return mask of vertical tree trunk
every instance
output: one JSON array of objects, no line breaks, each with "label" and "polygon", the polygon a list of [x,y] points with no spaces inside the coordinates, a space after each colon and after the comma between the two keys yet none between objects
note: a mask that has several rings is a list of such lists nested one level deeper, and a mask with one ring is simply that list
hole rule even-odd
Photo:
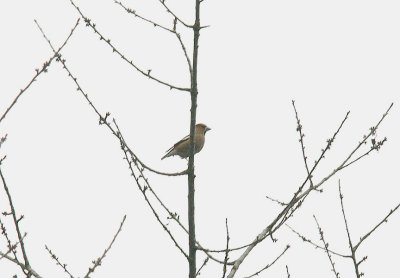
[{"label": "vertical tree trunk", "polygon": [[195,192],[194,181],[195,177],[194,168],[194,135],[196,120],[197,98],[198,93],[197,82],[198,49],[198,44],[200,32],[200,0],[196,0],[196,4],[195,9],[196,16],[195,23],[193,27],[194,36],[193,53],[193,70],[191,78],[191,107],[190,136],[191,145],[190,146],[190,152],[188,170],[188,213],[189,235],[189,278],[196,278],[196,245],[195,222]]}]

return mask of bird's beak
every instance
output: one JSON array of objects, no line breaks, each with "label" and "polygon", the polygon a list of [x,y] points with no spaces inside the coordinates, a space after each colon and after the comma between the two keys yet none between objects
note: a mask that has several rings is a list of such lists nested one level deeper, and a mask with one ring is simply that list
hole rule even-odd
[{"label": "bird's beak", "polygon": [[206,133],[208,131],[212,129],[208,127],[206,127],[205,130]]}]

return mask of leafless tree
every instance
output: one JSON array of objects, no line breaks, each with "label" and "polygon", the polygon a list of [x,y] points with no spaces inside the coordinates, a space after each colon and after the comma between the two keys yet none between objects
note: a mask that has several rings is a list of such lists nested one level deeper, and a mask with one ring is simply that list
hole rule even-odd
[{"label": "leafless tree", "polygon": [[[199,33],[208,26],[201,26],[200,16],[201,6],[205,0],[194,0],[194,20],[190,23],[186,22],[173,11],[165,0],[157,0],[171,17],[171,26],[165,26],[152,19],[147,18],[121,2],[115,1],[116,5],[124,11],[164,32],[168,32],[175,37],[186,60],[190,79],[190,86],[180,86],[164,80],[152,74],[151,70],[144,70],[114,45],[111,41],[73,0],[69,1],[75,9],[79,18],[62,45],[56,48],[46,34],[45,30],[36,22],[38,27],[54,53],[43,65],[21,91],[17,93],[15,98],[0,118],[0,123],[12,109],[19,99],[36,79],[50,67],[53,60],[61,63],[66,73],[90,107],[97,116],[99,125],[104,126],[118,141],[126,163],[139,191],[158,222],[176,247],[187,260],[189,268],[189,278],[197,277],[210,261],[221,266],[222,277],[234,278],[242,264],[257,245],[267,240],[275,241],[274,234],[280,229],[287,226],[304,241],[325,252],[336,277],[341,277],[335,264],[333,255],[353,261],[356,277],[363,276],[358,266],[368,258],[357,259],[356,252],[361,243],[367,238],[397,210],[400,204],[394,208],[377,224],[356,243],[352,240],[343,202],[343,195],[339,186],[341,207],[350,250],[350,254],[343,254],[331,250],[321,226],[314,215],[315,220],[322,244],[315,243],[287,224],[290,218],[295,216],[312,192],[321,192],[325,183],[341,171],[380,149],[386,141],[386,137],[379,140],[375,136],[378,129],[391,110],[393,103],[369,130],[361,137],[359,141],[327,175],[318,181],[314,177],[321,162],[332,148],[335,141],[340,134],[349,117],[350,112],[346,113],[326,143],[319,156],[313,163],[309,162],[305,147],[303,127],[294,100],[292,104],[305,171],[305,179],[300,182],[296,191],[284,201],[267,196],[269,200],[277,203],[282,208],[266,226],[252,239],[248,243],[241,246],[230,246],[230,238],[228,220],[226,220],[226,244],[224,249],[214,249],[206,247],[197,240],[195,225],[195,192],[194,129],[196,122],[197,98],[199,94],[198,84]],[[170,90],[180,91],[190,96],[190,152],[187,170],[171,173],[163,172],[155,169],[138,157],[124,137],[116,119],[111,117],[111,112],[101,112],[93,102],[62,54],[62,50],[81,21],[105,44],[118,56],[140,74],[154,82],[160,83]],[[31,266],[24,242],[26,235],[18,225],[24,216],[19,216],[15,209],[5,176],[1,170],[1,165],[4,161],[4,156],[0,161],[0,174],[4,190],[9,202],[9,211],[3,212],[3,217],[12,217],[18,240],[13,242],[9,236],[10,231],[0,219],[2,234],[7,243],[7,250],[0,250],[0,259],[5,258],[18,266],[26,277],[43,277]],[[188,194],[187,206],[188,216],[188,227],[181,221],[178,214],[172,211],[158,195],[147,176],[149,172],[166,176],[187,176]],[[102,262],[122,229],[126,218],[125,215],[117,231],[101,256],[95,260],[84,277],[89,277]],[[161,213],[166,214],[187,236],[187,248],[172,232]],[[287,244],[285,248],[276,255],[275,259],[245,277],[254,277],[266,270],[285,255],[291,244]],[[49,255],[62,270],[72,278],[76,276],[70,272],[65,263],[46,245]],[[179,32],[182,28],[187,32],[191,32],[193,45],[191,53]],[[205,259],[198,268],[197,252],[204,253]],[[0,148],[6,139],[6,135],[0,139]],[[286,275],[290,277],[289,268],[286,264]],[[161,206],[161,212],[156,208],[155,203]],[[18,247],[23,256],[17,254]]]}]

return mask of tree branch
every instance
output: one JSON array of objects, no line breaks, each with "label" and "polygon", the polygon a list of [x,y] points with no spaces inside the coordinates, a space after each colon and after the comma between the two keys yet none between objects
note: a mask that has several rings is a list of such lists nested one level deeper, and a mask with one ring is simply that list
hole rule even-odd
[{"label": "tree branch", "polygon": [[225,222],[226,230],[226,249],[224,261],[223,268],[223,273],[222,278],[225,278],[227,267],[228,258],[229,252],[229,239],[230,241],[228,225],[227,217]]},{"label": "tree branch", "polygon": [[322,229],[319,224],[314,214],[313,217],[316,223],[320,236],[320,238],[324,245],[324,249],[326,254],[327,254],[329,261],[332,267],[332,271],[333,271],[336,277],[336,278],[340,278],[339,273],[336,271],[335,264],[333,261],[332,257],[331,257],[329,249],[328,250],[329,245],[325,240]]},{"label": "tree branch", "polygon": [[307,161],[307,157],[305,153],[304,139],[303,139],[305,135],[303,132],[302,127],[298,114],[295,104],[295,102],[296,101],[292,100],[292,104],[295,114],[297,122],[297,126],[296,130],[298,131],[299,135],[299,141],[301,145],[302,154],[305,166],[307,172],[307,176],[310,182],[310,186],[313,186],[312,177],[312,176],[309,169]]},{"label": "tree branch", "polygon": [[[327,181],[344,167],[354,154],[368,139],[371,135],[375,133],[378,128],[383,120],[388,114],[394,103],[392,103],[375,126],[371,128],[369,133],[362,138],[364,138],[353,150],[344,160],[340,165],[318,183],[312,186],[304,192],[300,194],[304,186],[310,177],[308,176],[303,184],[299,188],[292,199],[289,203],[268,226],[261,231],[253,241],[236,261],[229,274],[227,278],[232,278],[235,274],[242,263],[248,255],[257,244],[261,242],[279,228],[283,224],[287,221],[288,217],[287,215],[291,216],[295,210],[297,210],[308,195],[312,191],[318,189]],[[309,173],[313,173],[316,166],[323,157],[323,155],[330,147],[334,139],[341,128],[349,113],[347,113],[345,118],[337,131],[332,138],[327,140],[327,147],[323,150],[319,160],[315,162],[314,166]]]},{"label": "tree branch", "polygon": [[[173,12],[169,8],[165,3],[165,0],[159,0],[159,1],[166,9],[168,13],[169,13],[183,25],[186,27],[191,28],[195,28],[195,25],[191,25],[187,24],[182,20]],[[197,9],[197,0],[196,1],[196,11]],[[200,7],[199,5],[198,7]]]},{"label": "tree branch", "polygon": [[384,223],[386,223],[388,218],[400,207],[400,202],[395,208],[391,209],[389,213],[386,215],[384,219],[375,226],[366,234],[362,237],[361,237],[359,242],[354,246],[354,250],[356,251],[363,241],[369,237],[376,229]]},{"label": "tree branch", "polygon": [[343,202],[343,196],[341,191],[340,180],[339,181],[339,195],[342,212],[343,217],[345,225],[347,237],[348,237],[348,240],[351,253],[351,258],[353,262],[357,278],[360,278],[361,276],[361,272],[360,274],[356,258],[356,250],[354,250],[353,245],[350,234],[346,216],[345,213]]},{"label": "tree branch", "polygon": [[67,264],[65,264],[61,263],[61,262],[57,256],[46,246],[48,245],[45,245],[45,249],[47,250],[50,255],[52,259],[56,261],[56,265],[60,266],[64,271],[66,273],[71,277],[69,278],[74,278],[74,277],[69,271],[67,268]]},{"label": "tree branch", "polygon": [[[77,89],[85,99],[93,110],[98,115],[99,119],[99,125],[105,124],[111,132],[121,143],[123,143],[130,153],[141,165],[143,167],[152,172],[162,175],[170,176],[174,176],[185,175],[187,172],[187,170],[175,173],[167,173],[158,171],[148,166],[137,157],[131,149],[126,143],[125,141],[122,142],[120,137],[107,120],[110,113],[108,113],[104,116],[102,115],[89,98],[88,94],[85,93],[75,77],[69,69],[66,64],[66,59],[58,59],[57,61],[62,63],[63,67],[66,71],[77,87]],[[39,24],[35,21],[38,27],[46,40],[53,51],[55,51],[52,44],[43,31]]]},{"label": "tree branch", "polygon": [[[319,245],[304,236],[297,231],[293,229],[290,225],[286,224],[285,224],[289,229],[305,242],[306,242],[312,245],[316,248],[318,249],[325,250],[326,248]],[[333,254],[344,258],[351,258],[351,256],[349,255],[345,255],[334,251],[328,248],[328,251]]]},{"label": "tree branch", "polygon": [[262,272],[270,267],[277,261],[281,258],[290,247],[290,245],[287,245],[280,255],[278,257],[277,256],[273,262],[268,264],[264,267],[255,273],[249,276],[244,277],[246,278],[250,278],[256,276],[257,276]]},{"label": "tree branch", "polygon": [[29,83],[22,89],[20,91],[16,97],[14,99],[10,105],[1,117],[0,122],[5,118],[8,113],[17,102],[18,100],[21,96],[32,84],[41,73],[46,72],[47,72],[48,68],[53,60],[57,57],[57,59],[59,58],[59,54],[62,49],[67,43],[69,39],[72,35],[79,23],[79,19],[78,19],[75,25],[72,29],[70,33],[67,37],[63,43],[58,49],[57,51],[54,51],[54,55],[42,65],[41,69],[35,69],[36,73]]},{"label": "tree branch", "polygon": [[192,67],[190,59],[187,52],[186,47],[183,42],[181,38],[181,36],[176,30],[176,24],[178,19],[176,17],[174,18],[173,29],[171,29],[155,22],[138,14],[135,10],[128,8],[120,2],[115,0],[114,1],[115,3],[119,5],[128,13],[132,14],[136,17],[146,22],[151,24],[155,27],[157,27],[161,28],[161,29],[169,32],[175,34],[179,42],[187,62],[189,69],[190,74],[192,75]]},{"label": "tree branch", "polygon": [[102,262],[106,255],[112,247],[117,237],[121,231],[123,226],[126,219],[126,215],[124,215],[124,216],[117,231],[113,237],[112,241],[110,243],[101,256],[102,257],[100,257],[94,261],[92,261],[93,265],[93,267],[90,267],[87,273],[84,277],[85,278],[89,278],[91,273],[93,273],[97,267],[101,265]]},{"label": "tree branch", "polygon": [[20,245],[24,260],[24,265],[29,269],[30,265],[28,257],[25,248],[23,240],[23,237],[21,233],[19,225],[19,221],[17,219],[16,214],[12,200],[11,195],[8,188],[4,177],[0,166],[0,175],[3,185],[5,191],[9,202],[10,210],[11,208],[11,213],[14,223]]},{"label": "tree branch", "polygon": [[84,20],[87,26],[91,27],[95,33],[99,36],[100,40],[101,40],[105,41],[107,45],[108,45],[112,48],[113,52],[117,53],[120,57],[121,58],[133,67],[139,72],[143,75],[153,80],[170,88],[170,89],[174,89],[182,91],[190,91],[190,89],[188,88],[181,87],[175,86],[171,84],[161,80],[151,75],[151,70],[146,71],[138,67],[132,60],[128,60],[120,51],[116,49],[114,45],[112,44],[110,39],[106,39],[98,30],[93,22],[83,14],[78,6],[71,0],[70,1],[71,3],[79,13]]},{"label": "tree branch", "polygon": [[[138,187],[148,205],[152,211],[156,219],[167,233],[172,241],[173,241],[175,245],[179,250],[185,257],[186,259],[190,259],[186,253],[176,240],[172,233],[167,227],[161,220],[160,217],[148,198],[146,194],[147,189],[152,187],[149,185],[148,180],[144,176],[142,171],[138,176],[134,171],[132,166],[132,162],[136,167],[136,168],[140,169],[137,164],[138,163],[133,160],[129,160],[128,152],[124,146],[125,145],[121,144],[121,148],[123,151],[125,156],[124,158],[127,162],[132,176],[133,176]],[[141,177],[144,180],[147,185],[145,186],[141,186],[140,181]],[[161,201],[152,189],[151,188],[151,192],[155,195],[157,199],[158,199],[160,203]]]}]

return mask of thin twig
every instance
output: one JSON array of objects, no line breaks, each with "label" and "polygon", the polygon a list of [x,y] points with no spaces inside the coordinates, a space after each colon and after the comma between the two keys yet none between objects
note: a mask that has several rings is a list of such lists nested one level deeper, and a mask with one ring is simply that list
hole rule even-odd
[{"label": "thin twig", "polygon": [[112,48],[113,52],[117,53],[120,57],[121,58],[128,63],[143,75],[151,79],[172,89],[189,92],[191,88],[187,88],[175,86],[171,84],[161,80],[151,75],[151,70],[146,71],[138,67],[132,60],[128,60],[120,51],[116,49],[116,47],[112,44],[110,39],[106,39],[98,30],[93,22],[81,12],[80,8],[71,0],[70,1],[71,3],[79,13],[84,20],[87,26],[91,27],[95,33],[99,36],[100,40],[104,40],[108,46],[109,45]]},{"label": "thin twig", "polygon": [[63,264],[55,254],[55,253],[51,252],[53,251],[51,250],[46,246],[48,245],[45,245],[45,249],[47,250],[50,255],[52,259],[56,261],[56,265],[59,265],[64,271],[65,272],[71,277],[69,278],[74,278],[74,276],[69,272],[67,268],[67,264]]},{"label": "thin twig", "polygon": [[1,169],[1,166],[0,168],[0,175],[3,185],[5,191],[9,202],[10,210],[11,208],[11,213],[14,223],[20,245],[24,260],[24,265],[25,265],[27,269],[30,265],[29,261],[24,244],[23,239],[23,237],[20,230],[19,223],[18,218],[17,220],[16,214],[11,196]]},{"label": "thin twig", "polygon": [[340,277],[338,272],[337,272],[335,267],[335,263],[334,263],[330,253],[329,248],[328,250],[329,245],[326,241],[324,237],[324,235],[322,229],[319,224],[314,214],[313,217],[315,221],[318,228],[319,234],[320,234],[320,238],[324,245],[324,249],[326,254],[327,254],[329,261],[332,267],[332,271],[333,271],[336,277],[337,278],[339,278]]},{"label": "thin twig", "polygon": [[183,42],[181,36],[178,32],[174,31],[176,32],[174,32],[181,46],[181,48],[183,52],[186,59],[190,75],[191,77],[193,74],[193,72],[192,63],[187,52],[186,47]]},{"label": "thin twig", "polygon": [[[116,136],[120,142],[121,145],[122,143],[132,157],[132,160],[138,162],[141,167],[137,167],[143,176],[143,171],[142,167],[150,171],[161,175],[172,176],[187,175],[187,169],[181,172],[173,173],[166,173],[155,170],[151,168],[142,162],[134,153],[126,143],[118,126],[116,131],[107,120],[110,114],[108,112],[104,117],[94,105],[82,88],[78,82],[76,77],[72,74],[68,67],[67,67],[65,59],[61,59],[59,62],[63,63],[63,68],[67,71],[68,75],[74,82],[77,86],[77,90],[81,93],[88,103],[99,117],[99,124],[105,124],[114,136]],[[185,232],[188,233],[187,229],[184,226],[175,216],[163,203],[155,193],[153,189],[148,185],[148,187],[156,198],[171,217],[173,219],[174,219]],[[223,261],[217,259],[211,255],[205,250],[202,251],[210,258],[219,263],[223,264]],[[44,34],[51,48],[53,46]],[[199,249],[203,249],[199,242],[197,242]],[[228,266],[234,263],[232,262],[228,262]]]},{"label": "thin twig", "polygon": [[148,198],[146,192],[149,187],[148,186],[144,186],[142,187],[140,183],[140,179],[143,178],[146,182],[148,184],[147,178],[144,177],[142,173],[139,175],[136,174],[132,166],[132,162],[136,167],[137,163],[133,160],[130,160],[129,157],[128,152],[125,147],[121,143],[121,148],[124,153],[124,158],[127,162],[130,170],[133,177],[134,178],[139,190],[142,194],[156,219],[167,233],[175,245],[179,250],[185,257],[187,259],[189,258],[185,251],[183,249],[179,244],[172,233],[168,228],[166,224],[164,224],[160,218],[160,217]]},{"label": "thin twig", "polygon": [[276,199],[270,197],[266,195],[266,198],[282,206],[287,206],[288,204],[289,203],[282,202]]},{"label": "thin twig", "polygon": [[[174,220],[186,233],[187,234],[189,233],[188,229],[184,226],[177,215],[170,210],[168,208],[160,198],[149,183],[147,178],[144,178],[144,174],[143,169],[136,163],[135,157],[132,157],[132,161],[139,172],[140,173],[139,178],[142,177],[145,183],[146,183],[146,187],[153,195],[159,203],[164,209],[168,214],[170,218]],[[211,259],[218,263],[223,264],[224,262],[220,260],[219,260],[210,254],[207,249],[203,248],[200,243],[196,240],[197,248],[197,249],[202,251]],[[115,120],[113,120],[115,127],[116,125],[117,133],[123,142],[125,141],[121,132],[118,125]],[[228,265],[233,265],[233,262],[227,262]],[[129,160],[127,160],[128,162],[129,164]],[[128,148],[127,151],[129,152]]]},{"label": "thin twig", "polygon": [[[289,202],[275,220],[280,220],[282,217],[282,222],[277,225],[277,229],[279,227],[287,220],[286,215],[294,205],[298,203],[306,196],[307,196],[310,191],[309,189],[305,194],[301,194],[301,198],[298,196],[307,182],[309,178],[307,175],[307,177],[300,187],[298,189],[291,201]],[[311,175],[319,164],[321,160],[325,157],[325,153],[330,149],[333,143],[344,124],[348,118],[350,112],[347,112],[344,118],[337,129],[334,133],[332,137],[327,140],[327,146],[323,149],[321,154],[319,158],[315,163],[313,167],[310,172]],[[255,240],[250,243],[246,244],[242,246],[230,249],[230,251],[234,251],[250,247],[264,240],[269,235],[260,236],[270,228],[268,226],[263,232],[259,234]],[[225,252],[225,249],[217,250],[205,249],[209,252]],[[275,221],[271,223],[276,225]],[[327,180],[323,180],[324,183]],[[326,179],[330,177],[329,175]]]},{"label": "thin twig", "polygon": [[8,134],[5,134],[4,136],[0,138],[0,149],[3,144],[7,139]]},{"label": "thin twig", "polygon": [[181,38],[181,36],[176,30],[176,26],[177,18],[174,18],[174,20],[173,29],[171,29],[162,25],[139,14],[134,10],[125,6],[121,2],[114,0],[114,2],[122,7],[125,11],[146,22],[151,24],[155,27],[157,27],[161,28],[161,29],[169,32],[175,34],[179,42],[186,59],[189,69],[190,74],[192,74],[192,67],[190,59],[187,52],[186,47],[183,42]]},{"label": "thin twig", "polygon": [[227,267],[228,258],[229,252],[229,242],[230,238],[229,235],[228,222],[227,217],[225,222],[226,230],[226,249],[224,261],[223,268],[223,273],[222,278],[225,278]]},{"label": "thin twig", "polygon": [[357,263],[356,254],[356,250],[354,250],[353,245],[351,238],[349,229],[346,216],[345,213],[343,201],[343,196],[341,190],[340,179],[338,184],[339,188],[339,195],[342,213],[345,225],[347,237],[348,237],[349,246],[351,253],[351,259],[352,259],[356,274],[357,278],[359,278],[362,276],[361,275],[358,268],[359,264]]},{"label": "thin twig", "polygon": [[345,168],[356,162],[364,157],[368,155],[373,151],[375,150],[378,151],[383,144],[387,141],[387,140],[386,136],[385,138],[378,142],[376,143],[378,144],[373,144],[369,150],[363,154],[353,160],[349,162],[345,165],[342,167]]},{"label": "thin twig", "polygon": [[[0,166],[0,175],[6,194],[8,198],[9,204],[11,211],[8,215],[12,215],[15,227],[18,237],[18,241],[15,247],[19,244],[24,258],[24,263],[20,262],[17,257],[14,248],[9,243],[9,247],[13,250],[14,259],[5,253],[0,252],[0,256],[5,258],[13,262],[18,265],[26,276],[29,277],[32,275],[37,278],[41,278],[41,276],[30,266],[29,262],[24,245],[23,241],[26,235],[26,233],[22,236],[20,231],[19,222],[23,216],[17,219],[16,214],[12,200],[11,195],[8,188]],[[5,229],[5,227],[2,227],[2,230]]]},{"label": "thin twig", "polygon": [[10,105],[1,117],[0,122],[5,118],[8,113],[17,102],[18,100],[21,96],[32,84],[41,73],[46,72],[47,72],[48,68],[52,62],[56,57],[59,58],[59,54],[62,49],[67,43],[69,39],[72,35],[74,31],[79,23],[79,19],[78,19],[75,25],[66,39],[63,43],[58,49],[57,51],[54,51],[54,55],[42,65],[41,69],[35,69],[36,73],[27,85],[22,89],[20,91],[14,99]]},{"label": "thin twig", "polygon": [[169,13],[175,18],[183,25],[189,28],[194,28],[194,26],[192,25],[190,25],[186,23],[182,20],[173,12],[169,8],[165,3],[165,0],[159,0],[159,1],[166,9],[168,13]]},{"label": "thin twig", "polygon": [[347,235],[349,243],[349,247],[351,252],[351,259],[352,259],[356,274],[357,278],[361,277],[364,275],[359,269],[360,264],[365,261],[368,257],[364,256],[361,260],[357,261],[356,254],[357,250],[364,240],[368,238],[376,229],[384,223],[388,221],[386,220],[400,207],[400,203],[393,209],[376,225],[367,233],[362,237],[360,239],[358,243],[354,245],[351,239],[347,219],[345,213],[343,199],[343,193],[342,195],[340,180],[339,181],[338,185],[339,191],[339,195],[342,212],[343,217],[345,225]]},{"label": "thin twig", "polygon": [[94,272],[97,267],[101,265],[102,262],[106,255],[112,247],[117,237],[121,231],[123,226],[126,219],[126,215],[124,215],[124,216],[117,231],[112,240],[108,246],[104,251],[102,255],[99,258],[92,262],[93,264],[93,266],[89,268],[88,272],[87,273],[84,277],[84,278],[88,278],[90,277],[89,275]]},{"label": "thin twig", "polygon": [[0,256],[1,256],[7,259],[12,262],[21,267],[24,271],[23,271],[28,278],[29,276],[27,275],[32,275],[37,278],[42,278],[30,265],[28,266],[21,262],[17,259],[13,258],[8,255],[5,254],[0,251]]},{"label": "thin twig", "polygon": [[[347,120],[350,113],[350,111],[348,111],[345,116],[338,128],[334,133],[332,137],[326,140],[326,144],[325,148],[321,150],[321,153],[318,159],[314,163],[313,167],[302,184],[294,195],[289,203],[293,203],[297,204],[286,211],[281,218],[281,221],[275,227],[272,233],[276,230],[291,217],[292,217],[294,213],[302,204],[304,200],[309,194],[310,190],[308,190],[306,194],[301,194],[304,197],[298,198],[299,194],[303,191],[303,189],[307,182],[313,174],[315,170],[325,156],[326,152],[331,149],[332,145],[344,124]],[[311,186],[310,188],[313,188],[313,190],[319,190]],[[337,172],[335,170],[332,175]],[[323,184],[326,180],[321,183]]]},{"label": "thin twig", "polygon": [[[325,250],[325,247],[323,247],[317,244],[311,240],[307,238],[291,227],[290,225],[286,224],[285,224],[289,229],[305,242],[306,242],[312,245],[318,249]],[[328,249],[329,252],[335,255],[345,258],[351,258],[351,256],[349,255],[345,255],[334,251],[330,249]]]},{"label": "thin twig", "polygon": [[299,141],[301,145],[302,154],[305,166],[307,172],[307,176],[310,182],[310,186],[313,186],[312,177],[312,176],[309,169],[307,161],[307,157],[305,153],[304,138],[305,134],[303,132],[302,127],[295,104],[295,102],[296,101],[292,100],[292,105],[294,110],[297,123],[297,126],[296,131],[298,131],[299,135]]},{"label": "thin twig", "polygon": [[202,273],[200,272],[207,263],[209,259],[209,257],[206,257],[206,258],[201,266],[198,270],[196,274],[196,276],[198,276]]},{"label": "thin twig", "polygon": [[137,13],[136,10],[126,7],[122,2],[115,0],[114,0],[114,4],[115,3],[122,7],[127,13],[132,14],[136,17],[148,23],[149,23],[155,27],[158,27],[164,30],[169,32],[174,33],[174,30],[164,26],[160,24]]},{"label": "thin twig", "polygon": [[[16,248],[14,248],[10,238],[9,239],[8,233],[4,224],[0,217],[0,228],[2,232],[2,234],[7,242],[7,246],[9,250],[4,254],[10,254],[8,253],[12,252],[15,259],[19,259],[17,257]],[[11,213],[7,214],[4,212],[3,211],[3,215],[11,215]]]},{"label": "thin twig", "polygon": [[290,275],[289,270],[287,264],[286,266],[287,278],[290,278]]},{"label": "thin twig", "polygon": [[7,158],[6,154],[4,157],[0,158],[0,166],[1,166],[3,161]]},{"label": "thin twig", "polygon": [[246,278],[250,278],[256,276],[257,276],[262,272],[270,267],[277,261],[281,258],[290,247],[290,245],[287,245],[280,255],[277,257],[276,257],[274,261],[268,264],[264,267],[258,271],[253,274],[249,276],[244,277]]},{"label": "thin twig", "polygon": [[[5,237],[7,242],[8,251],[0,254],[0,260],[6,256],[10,253],[13,253],[15,259],[18,260],[16,253],[16,249],[20,243],[20,241],[18,241],[14,244],[11,244],[11,242],[8,236],[5,228],[4,223],[3,224],[0,218],[0,224],[2,232],[2,233]],[[24,233],[24,235],[22,237],[23,240],[27,235],[27,233]]]},{"label": "thin twig", "polygon": [[[304,192],[300,194],[309,177],[304,182],[299,188],[292,199],[289,203],[268,226],[263,229],[235,262],[234,266],[232,267],[230,272],[227,278],[233,278],[239,267],[255,246],[276,231],[280,226],[284,224],[291,215],[293,215],[293,212],[299,208],[302,203],[307,198],[311,191],[319,189],[322,185],[338,172],[343,169],[343,166],[347,164],[353,156],[359,149],[376,131],[382,122],[388,114],[394,103],[392,103],[375,126],[371,128],[368,134],[363,136],[363,139],[344,160],[342,163],[329,174],[318,183],[312,186]],[[321,152],[323,154],[329,149],[333,141],[347,117],[348,113],[347,112],[346,116],[338,130],[334,135],[334,137],[328,140],[328,144],[326,149]],[[316,166],[323,157],[321,154],[320,160],[316,161],[313,168],[311,169],[310,174],[312,174]]]},{"label": "thin twig", "polygon": [[[77,87],[77,89],[85,99],[94,111],[98,116],[100,120],[99,119],[99,124],[105,124],[114,136],[120,139],[118,134],[107,120],[109,113],[104,116],[102,115],[89,98],[88,94],[85,93],[75,77],[69,69],[66,64],[66,59],[60,59],[56,61],[63,63],[62,64],[64,69],[67,71],[68,75],[73,81]],[[125,146],[129,151],[141,165],[143,167],[150,171],[161,175],[172,176],[186,175],[186,170],[181,172],[173,173],[167,173],[158,171],[148,166],[138,158],[126,143],[124,140]],[[52,50],[55,51],[55,50],[50,40],[48,39],[43,30],[40,26],[37,21],[35,21],[39,29],[48,43]]]},{"label": "thin twig", "polygon": [[395,208],[391,209],[389,213],[384,217],[384,219],[375,226],[366,234],[362,237],[361,237],[359,242],[355,245],[354,246],[354,250],[356,251],[363,241],[369,237],[376,229],[384,223],[386,223],[388,218],[400,207],[400,202]]}]

